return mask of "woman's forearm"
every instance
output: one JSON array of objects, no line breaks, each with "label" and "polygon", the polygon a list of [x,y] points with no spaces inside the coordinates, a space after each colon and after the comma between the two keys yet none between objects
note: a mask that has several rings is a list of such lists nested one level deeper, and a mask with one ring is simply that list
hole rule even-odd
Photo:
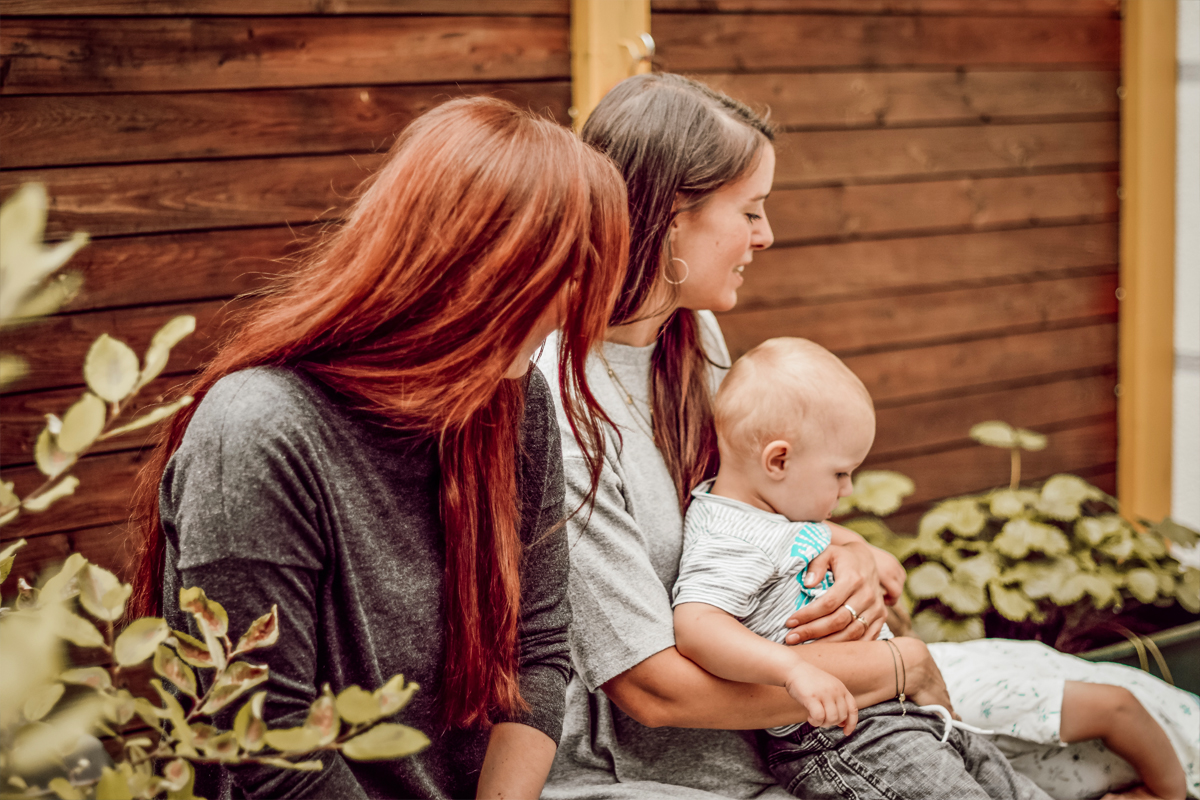
[{"label": "woman's forearm", "polygon": [[520,723],[498,723],[492,729],[477,788],[477,798],[491,800],[532,798],[540,796],[556,751],[556,743],[540,730]]},{"label": "woman's forearm", "polygon": [[[805,711],[780,687],[727,681],[707,673],[672,647],[660,652],[602,685],[606,694],[619,708],[644,725],[741,730],[775,727],[806,721]],[[825,644],[815,643],[803,646],[806,660],[841,680],[853,695],[860,709],[895,697],[895,675],[899,662],[894,666],[889,646],[879,641]],[[948,706],[945,688],[924,644],[914,639],[896,639],[903,660],[902,673],[906,670],[910,697],[922,691],[925,702],[941,701]]]}]

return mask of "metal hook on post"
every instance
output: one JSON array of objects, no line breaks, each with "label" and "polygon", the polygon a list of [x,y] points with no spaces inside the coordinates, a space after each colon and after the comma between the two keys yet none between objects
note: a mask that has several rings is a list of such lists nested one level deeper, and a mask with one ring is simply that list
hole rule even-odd
[{"label": "metal hook on post", "polygon": [[656,51],[656,47],[653,37],[647,32],[643,32],[638,35],[638,39],[623,38],[618,41],[618,45],[624,47],[628,52],[632,62],[629,72],[629,76],[650,71],[651,63]]}]

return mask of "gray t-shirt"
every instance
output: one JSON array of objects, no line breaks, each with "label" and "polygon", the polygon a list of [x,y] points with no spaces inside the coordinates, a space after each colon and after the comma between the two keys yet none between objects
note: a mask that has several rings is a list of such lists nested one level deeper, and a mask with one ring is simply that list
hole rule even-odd
[{"label": "gray t-shirt", "polygon": [[[422,686],[396,720],[429,734],[433,745],[412,759],[359,763],[326,752],[324,770],[316,773],[245,767],[204,775],[195,790],[205,796],[360,798],[371,797],[473,797],[489,734],[480,728],[439,731],[437,695],[443,690],[444,636],[443,597],[444,535],[439,512],[439,475],[435,441],[392,429],[352,411],[313,379],[289,369],[255,368],[222,378],[202,401],[162,479],[160,504],[166,547],[164,601],[168,622],[186,631],[192,619],[177,608],[179,586],[199,586],[228,610],[231,635],[237,635],[275,603],[280,607],[280,641],[272,648],[252,653],[251,660],[271,667],[266,715],[273,728],[302,725],[308,706],[327,681],[335,693],[353,683],[372,691],[398,672]],[[515,719],[559,740],[568,667],[567,536],[558,524],[564,513],[559,437],[545,380],[535,369],[529,378],[518,471],[522,539],[527,545],[521,568],[520,689],[531,710]]]},{"label": "gray t-shirt", "polygon": [[[568,686],[563,738],[543,797],[568,799],[637,798],[790,797],[765,770],[751,732],[643,727],[607,699],[600,685],[675,644],[671,595],[682,549],[683,521],[673,482],[648,427],[650,363],[654,345],[641,348],[605,343],[603,353],[620,381],[610,378],[600,357],[591,356],[586,371],[591,388],[620,431],[607,430],[607,448],[594,510],[574,517],[568,524],[570,548],[570,596],[574,617],[571,634],[572,677]],[[589,475],[557,401],[563,443],[568,509],[578,506],[589,488]],[[699,313],[707,352],[717,365],[731,363],[714,315]],[[556,373],[557,341],[550,339],[539,362],[558,401]],[[724,371],[713,369],[714,390]],[[628,405],[626,391],[633,396],[634,406]]]}]

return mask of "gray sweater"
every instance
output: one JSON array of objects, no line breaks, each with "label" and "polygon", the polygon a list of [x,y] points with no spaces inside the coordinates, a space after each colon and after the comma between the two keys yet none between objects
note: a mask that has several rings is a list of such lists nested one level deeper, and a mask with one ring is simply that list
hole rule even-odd
[{"label": "gray sweater", "polygon": [[[221,379],[202,401],[161,481],[160,504],[166,546],[164,613],[172,628],[196,630],[177,605],[180,586],[200,586],[229,612],[231,637],[240,635],[251,621],[278,603],[281,623],[280,643],[250,659],[271,668],[266,716],[272,728],[302,725],[308,706],[327,681],[335,692],[353,683],[372,691],[398,672],[422,686],[412,702],[395,719],[429,734],[433,745],[415,757],[398,761],[356,762],[327,752],[323,772],[309,773],[246,766],[199,775],[195,791],[205,796],[361,798],[366,797],[473,797],[489,736],[482,729],[439,730],[437,697],[443,689],[444,637],[443,603],[444,533],[439,519],[437,454],[432,440],[391,430],[351,410],[301,371],[256,367]],[[534,369],[529,379],[518,478],[525,552],[521,573],[520,686],[531,711],[513,720],[537,728],[557,742],[561,732],[568,661],[567,547],[563,528],[547,534],[563,516],[564,491],[559,436],[546,380]]]}]

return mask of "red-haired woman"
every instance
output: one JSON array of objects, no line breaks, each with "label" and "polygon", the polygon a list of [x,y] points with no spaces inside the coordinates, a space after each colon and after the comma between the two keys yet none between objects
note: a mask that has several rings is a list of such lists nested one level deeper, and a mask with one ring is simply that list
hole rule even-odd
[{"label": "red-haired woman", "polygon": [[560,443],[548,386],[529,360],[551,330],[561,327],[558,386],[582,449],[599,469],[599,412],[581,369],[588,352],[603,333],[624,269],[629,237],[624,186],[614,167],[565,129],[500,101],[473,97],[449,102],[419,118],[400,135],[385,165],[339,227],[282,284],[261,301],[190,389],[199,402],[173,420],[142,480],[138,509],[143,532],[142,610],[161,602],[174,628],[189,624],[177,606],[179,588],[197,586],[226,607],[234,631],[278,604],[282,637],[262,658],[271,669],[266,717],[273,728],[300,724],[323,685],[377,687],[397,672],[422,686],[401,718],[428,734],[433,744],[415,758],[359,763],[326,753],[320,773],[241,767],[208,776],[222,785],[203,788],[223,796],[418,797],[538,795],[560,734],[567,672],[567,566]]}]

